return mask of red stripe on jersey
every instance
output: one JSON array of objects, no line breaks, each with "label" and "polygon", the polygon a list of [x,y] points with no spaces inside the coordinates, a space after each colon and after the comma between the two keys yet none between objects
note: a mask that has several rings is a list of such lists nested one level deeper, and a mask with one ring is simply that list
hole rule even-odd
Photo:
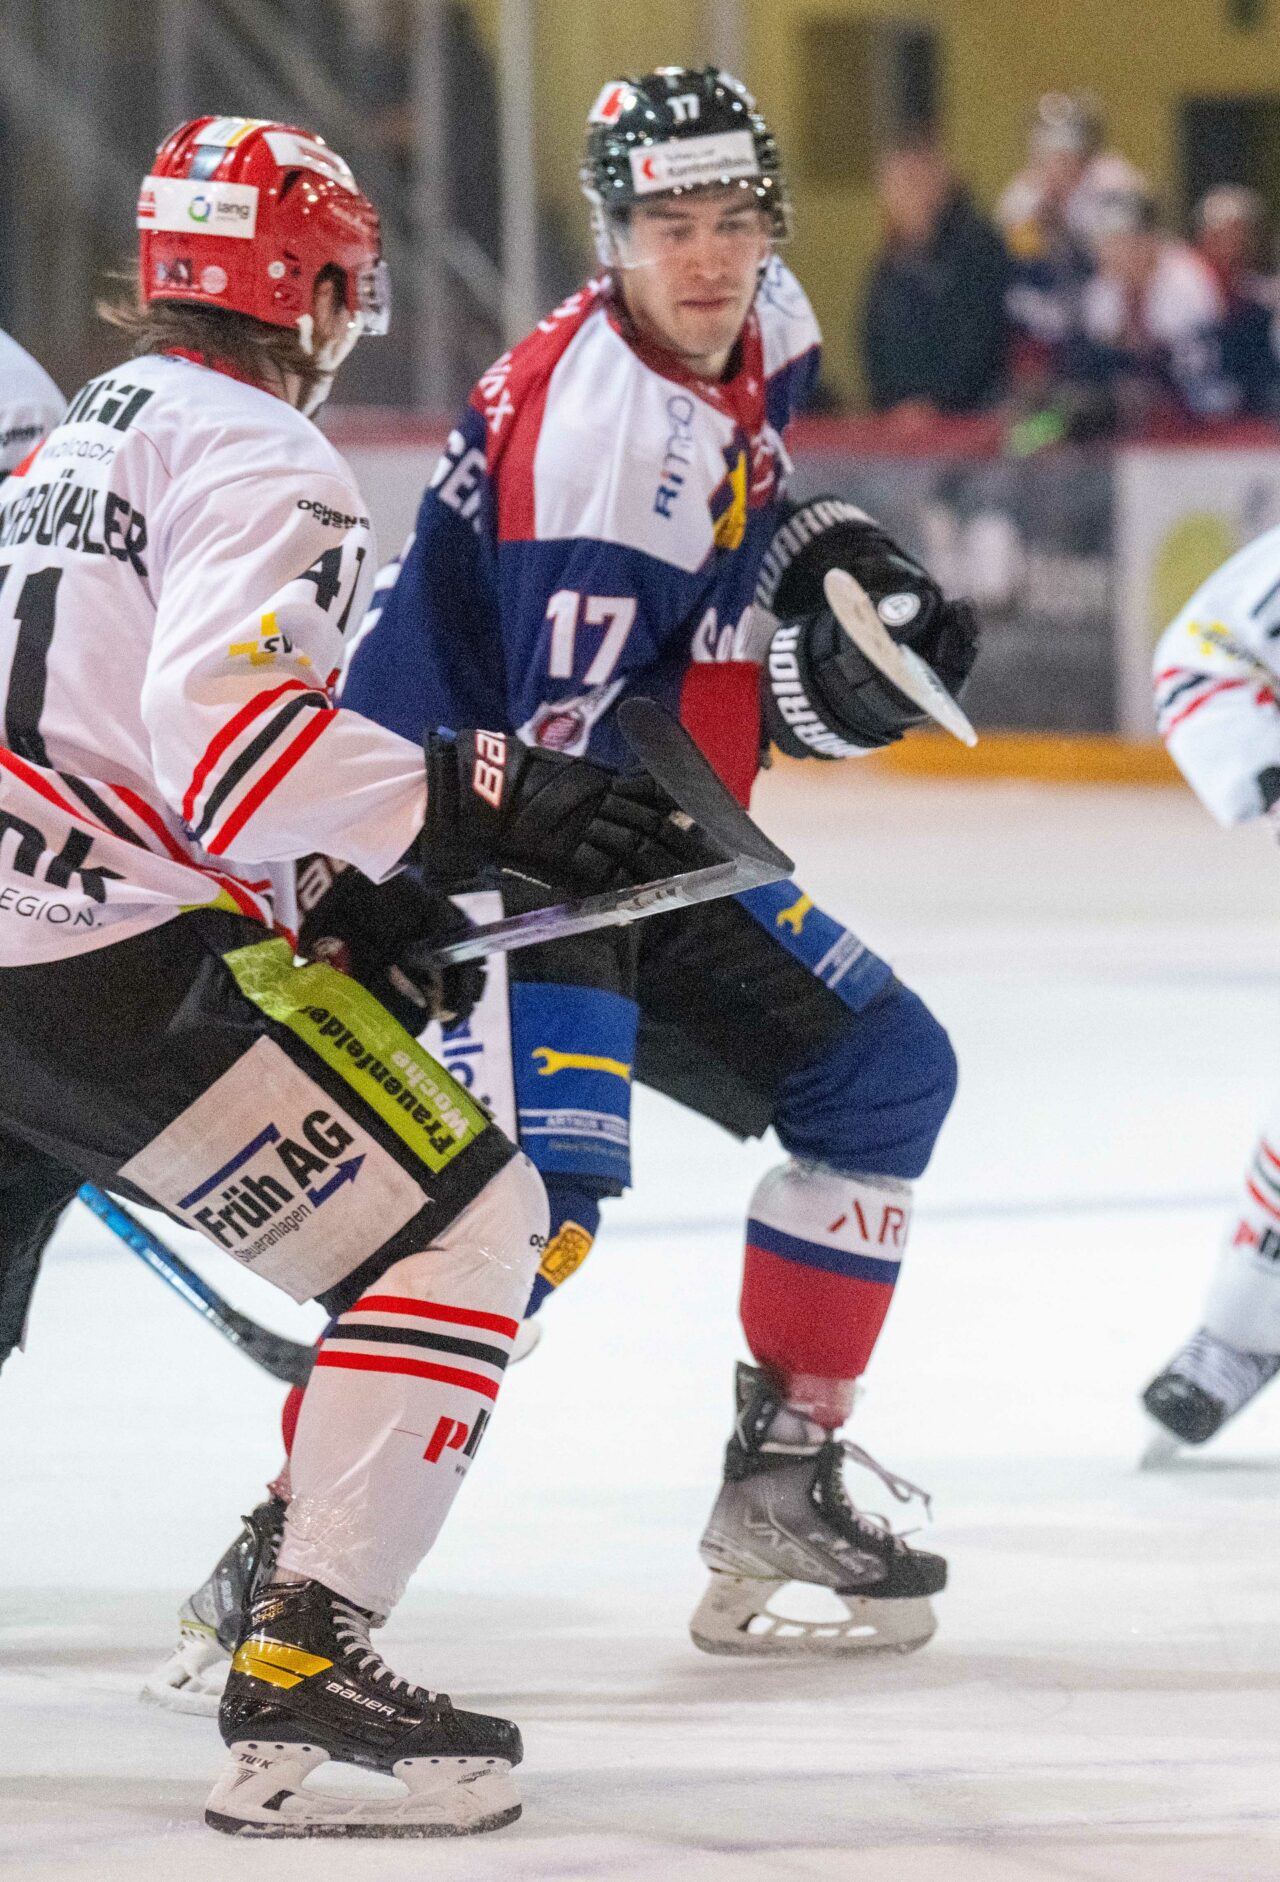
[{"label": "red stripe on jersey", "polygon": [[[495,1401],[499,1389],[498,1382],[478,1374],[428,1362],[379,1354],[332,1353],[325,1344],[315,1358],[314,1366],[403,1374],[448,1384],[461,1385]],[[344,1337],[359,1337],[357,1333]]]},{"label": "red stripe on jersey", "polygon": [[189,866],[194,866],[190,855],[168,829],[159,813],[141,797],[130,789],[117,785],[110,785],[111,790],[161,842],[168,853],[172,858]]},{"label": "red stripe on jersey", "polygon": [[336,716],[336,709],[326,708],[312,714],[310,722],[281,753],[205,847],[211,855],[222,854],[245,824],[292,768],[296,765]]},{"label": "red stripe on jersey", "polygon": [[256,695],[229,720],[214,737],[196,765],[182,807],[182,819],[189,825],[192,821],[196,801],[214,765],[225,750],[246,727],[285,694],[292,691],[320,692],[297,679],[291,679],[266,692]]},{"label": "red stripe on jersey", "polygon": [[515,1320],[498,1314],[414,1299],[373,1294],[361,1297],[348,1312],[374,1311],[442,1321],[452,1324],[466,1325],[501,1334],[510,1339],[515,1339],[519,1323]]},{"label": "red stripe on jersey", "polygon": [[73,819],[76,823],[87,824],[109,837],[113,834],[102,824],[92,817],[80,806],[72,803],[51,786],[41,772],[5,748],[0,748],[0,766],[11,771],[33,791]]},{"label": "red stripe on jersey", "polygon": [[1246,1180],[1245,1186],[1248,1192],[1261,1207],[1276,1220],[1280,1220],[1280,1210],[1262,1194],[1251,1180]]},{"label": "red stripe on jersey", "polygon": [[1247,680],[1238,678],[1220,680],[1210,687],[1208,691],[1202,693],[1172,718],[1169,723],[1161,728],[1161,737],[1167,739],[1174,729],[1198,710],[1211,699],[1222,692],[1250,684]]},{"label": "red stripe on jersey", "polygon": [[1280,1169],[1280,1157],[1272,1149],[1266,1141],[1260,1139],[1260,1148],[1270,1162],[1278,1169]]},{"label": "red stripe on jersey", "polygon": [[536,539],[536,495],[534,462],[547,402],[550,378],[549,374],[516,413],[506,438],[495,451],[493,440],[487,440],[487,455],[490,461],[490,477],[497,483],[497,532],[499,541],[531,541]]}]

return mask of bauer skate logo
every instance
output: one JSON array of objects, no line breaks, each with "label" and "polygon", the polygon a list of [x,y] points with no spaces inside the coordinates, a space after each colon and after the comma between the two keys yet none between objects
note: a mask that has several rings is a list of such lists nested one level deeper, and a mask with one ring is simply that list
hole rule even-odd
[{"label": "bauer skate logo", "polygon": [[490,1415],[487,1409],[480,1408],[472,1425],[447,1416],[440,1416],[423,1453],[424,1462],[437,1463],[447,1451],[456,1451],[469,1462],[474,1457],[488,1424]]}]

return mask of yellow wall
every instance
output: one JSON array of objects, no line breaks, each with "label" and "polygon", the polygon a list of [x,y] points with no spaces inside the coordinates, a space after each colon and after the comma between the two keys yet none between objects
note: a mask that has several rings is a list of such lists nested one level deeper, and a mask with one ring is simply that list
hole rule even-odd
[{"label": "yellow wall", "polygon": [[[1144,169],[1167,196],[1177,189],[1177,107],[1183,96],[1280,93],[1280,3],[1269,0],[1260,28],[1245,34],[1227,25],[1228,0],[908,0],[880,5],[872,0],[741,0],[748,48],[744,76],[778,132],[784,158],[794,149],[805,84],[794,27],[801,18],[877,16],[935,23],[942,41],[943,132],[960,170],[987,206],[1022,160],[1027,122],[1037,97],[1046,90],[1088,88],[1102,98],[1114,143]],[[585,113],[601,83],[616,73],[708,57],[703,6],[683,0],[538,0],[539,176],[541,190],[582,233],[584,265],[588,259],[585,208],[577,194],[576,172]],[[829,377],[846,392],[857,389],[849,338],[850,313],[878,239],[874,205],[865,189],[816,190],[796,178],[797,234],[789,258],[809,289],[828,337]],[[476,0],[476,12],[492,44],[497,0]]]}]

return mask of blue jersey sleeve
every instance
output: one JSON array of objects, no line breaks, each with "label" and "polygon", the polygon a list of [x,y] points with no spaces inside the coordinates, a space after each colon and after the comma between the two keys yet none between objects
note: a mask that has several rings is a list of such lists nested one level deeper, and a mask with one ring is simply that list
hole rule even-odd
[{"label": "blue jersey sleeve", "polygon": [[479,726],[508,729],[504,653],[498,618],[496,565],[487,524],[488,497],[480,419],[480,443],[469,440],[465,430],[455,431],[421,504],[414,532],[400,560],[382,572],[343,682],[341,703],[417,742],[436,727]]}]

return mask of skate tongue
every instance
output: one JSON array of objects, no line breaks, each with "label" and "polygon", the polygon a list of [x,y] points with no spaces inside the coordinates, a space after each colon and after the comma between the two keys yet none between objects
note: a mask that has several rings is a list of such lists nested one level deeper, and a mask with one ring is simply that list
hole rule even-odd
[{"label": "skate tongue", "polygon": [[334,1631],[342,1647],[344,1657],[352,1661],[356,1670],[380,1685],[384,1683],[387,1694],[423,1701],[435,1708],[449,1707],[448,1696],[430,1691],[395,1673],[371,1645],[369,1634],[372,1617],[368,1611],[335,1595],[332,1604]]}]

